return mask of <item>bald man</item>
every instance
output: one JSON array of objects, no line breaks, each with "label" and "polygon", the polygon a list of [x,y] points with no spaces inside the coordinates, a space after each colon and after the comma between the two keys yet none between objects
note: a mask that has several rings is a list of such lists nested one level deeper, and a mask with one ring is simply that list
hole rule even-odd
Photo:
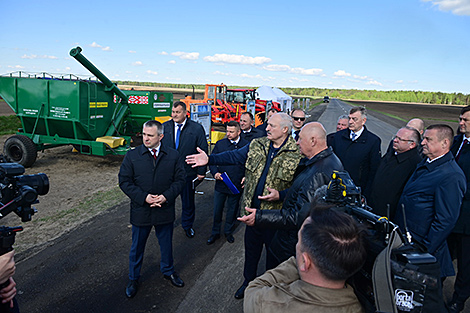
[{"label": "bald man", "polygon": [[288,189],[280,192],[274,189],[268,188],[270,194],[260,197],[260,199],[271,201],[283,200],[283,205],[281,210],[260,210],[247,208],[250,214],[238,219],[250,226],[255,225],[264,228],[276,229],[276,232],[269,248],[274,260],[278,264],[271,264],[271,266],[276,266],[286,260],[295,255],[295,246],[297,242],[297,233],[305,219],[308,215],[310,207],[308,203],[312,201],[314,197],[315,190],[320,187],[329,183],[334,170],[344,170],[340,160],[333,152],[332,148],[327,146],[326,139],[326,132],[322,124],[316,122],[312,122],[305,125],[301,130],[297,144],[301,153],[304,157],[300,162],[296,170],[292,186]]}]

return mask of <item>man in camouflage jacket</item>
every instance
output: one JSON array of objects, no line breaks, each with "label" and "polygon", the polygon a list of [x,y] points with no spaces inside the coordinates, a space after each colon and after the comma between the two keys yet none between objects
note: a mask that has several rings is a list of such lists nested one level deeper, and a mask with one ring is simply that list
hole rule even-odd
[{"label": "man in camouflage jacket", "polygon": [[[254,139],[251,144],[237,150],[224,152],[219,154],[213,154],[208,157],[202,150],[198,149],[199,154],[186,157],[186,161],[194,166],[200,166],[208,163],[212,165],[245,164],[245,186],[241,204],[243,212],[245,207],[256,208],[262,210],[271,209],[281,209],[282,201],[267,202],[258,198],[269,194],[268,188],[283,190],[290,187],[296,169],[301,157],[295,142],[291,135],[292,121],[288,114],[282,113],[276,113],[269,119],[267,129],[267,137]],[[264,244],[267,251],[275,231],[254,226],[247,226],[245,232],[245,248],[244,281],[241,287],[237,290],[235,297],[241,300],[244,296],[244,291],[250,281],[256,277],[258,264]],[[267,253],[266,268],[271,269],[276,262],[272,259],[272,255]]]}]

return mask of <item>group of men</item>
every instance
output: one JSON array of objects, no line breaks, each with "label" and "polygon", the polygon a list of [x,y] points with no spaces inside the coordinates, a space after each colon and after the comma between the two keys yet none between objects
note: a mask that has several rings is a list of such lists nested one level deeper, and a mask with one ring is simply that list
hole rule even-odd
[{"label": "group of men", "polygon": [[[244,280],[234,296],[239,299],[245,298],[245,311],[258,311],[260,307],[281,311],[290,308],[301,311],[307,305],[322,306],[322,300],[330,299],[325,308],[351,307],[353,311],[361,312],[358,300],[345,283],[365,262],[365,248],[357,225],[345,215],[325,206],[312,209],[316,190],[329,182],[334,170],[346,170],[378,215],[385,215],[401,226],[405,221],[413,237],[423,243],[441,263],[441,277],[454,275],[446,238],[454,230],[452,243],[456,246],[459,267],[454,296],[450,304],[459,313],[470,294],[467,269],[469,260],[462,251],[469,245],[470,227],[466,227],[466,214],[462,213],[455,229],[461,206],[464,213],[469,209],[464,197],[470,169],[464,170],[470,159],[470,107],[460,115],[460,135],[453,140],[453,130],[445,125],[431,125],[423,134],[424,123],[417,119],[410,121],[406,127],[399,129],[383,158],[380,151],[381,139],[366,128],[367,114],[365,108],[355,107],[345,116],[338,118],[337,132],[328,136],[323,126],[316,122],[305,123],[305,112],[297,108],[290,114],[269,112],[265,129],[254,128],[252,113],[241,114],[240,123],[232,122],[227,125],[227,137],[217,143],[211,155],[207,156],[207,142],[202,127],[186,118],[186,104],[177,101],[172,109],[172,119],[163,125],[153,121],[146,122],[143,130],[144,144],[126,154],[119,176],[120,186],[131,199],[132,246],[129,258],[129,282],[125,292],[129,298],[136,294],[146,239],[154,225],[162,254],[161,271],[175,286],[182,287],[184,283],[174,270],[171,248],[175,198],[182,193],[182,227],[189,238],[194,237],[194,180],[204,178],[207,164],[216,181],[214,201],[214,223],[207,244],[212,244],[220,238],[223,210],[227,208],[224,229],[225,238],[230,243],[234,242],[233,233],[240,206],[243,212],[238,220],[246,224],[244,240],[245,251]],[[263,245],[266,249],[266,275],[256,278]],[[327,254],[334,246],[344,250],[344,259]],[[312,299],[291,296],[297,293],[304,293],[303,288],[312,289]],[[320,247],[316,237],[321,235],[330,238]],[[342,220],[346,227],[330,227],[335,220]],[[356,253],[351,255],[350,247],[354,247]],[[346,265],[352,259],[353,265]]]}]

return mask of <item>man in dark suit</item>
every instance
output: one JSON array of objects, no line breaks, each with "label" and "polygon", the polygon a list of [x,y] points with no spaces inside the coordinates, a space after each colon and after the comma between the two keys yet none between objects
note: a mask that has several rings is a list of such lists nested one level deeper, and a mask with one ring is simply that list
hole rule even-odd
[{"label": "man in dark suit", "polygon": [[[165,146],[176,149],[179,153],[180,159],[184,161],[186,156],[197,153],[197,147],[199,147],[207,153],[208,147],[205,131],[201,125],[187,118],[186,103],[179,101],[173,105],[172,112],[172,119],[164,123],[164,136],[162,142]],[[193,184],[193,179],[203,180],[206,172],[206,166],[193,168],[185,163],[184,167],[186,172],[186,183],[181,193],[182,207],[182,226],[188,238],[193,238],[195,234],[193,227],[195,216],[195,190]]]},{"label": "man in dark suit", "polygon": [[470,157],[470,124],[470,106],[466,106],[461,110],[459,118],[459,126],[460,134],[455,137],[451,149],[457,163],[465,174],[467,182],[467,189],[464,196],[460,210],[460,215],[454,228],[448,239],[449,247],[455,252],[457,260],[457,274],[454,286],[454,291],[453,296],[449,304],[449,312],[453,313],[462,311],[466,301],[470,296],[470,255],[468,252],[470,248]]},{"label": "man in dark suit", "polygon": [[241,135],[241,139],[242,138],[250,143],[253,139],[258,138],[263,136],[263,132],[257,128],[253,127],[253,121],[254,121],[252,113],[248,112],[243,112],[240,118]]},{"label": "man in dark suit", "polygon": [[368,130],[365,126],[367,119],[366,109],[363,107],[353,107],[349,113],[349,124],[348,129],[343,130],[336,133],[331,144],[334,151],[341,161],[346,171],[348,171],[354,183],[362,189],[362,194],[368,197],[372,186],[372,182],[374,178],[381,159],[381,152],[380,150],[381,142],[380,138]]},{"label": "man in dark suit", "polygon": [[160,245],[161,256],[160,269],[166,279],[170,280],[176,287],[183,287],[184,283],[175,272],[173,265],[172,245],[173,225],[175,218],[175,200],[183,187],[185,179],[184,165],[177,151],[161,144],[161,140],[163,136],[163,128],[160,122],[152,120],[145,123],[143,127],[143,144],[134,149],[127,152],[120,169],[119,176],[119,185],[123,192],[131,199],[130,220],[132,227],[132,244],[129,256],[129,282],[126,288],[126,296],[130,298],[134,297],[137,291],[140,274],[146,242],[153,226]]},{"label": "man in dark suit", "polygon": [[[417,148],[420,141],[420,133],[415,129],[407,126],[398,130],[393,140],[393,148],[382,157],[379,167],[372,185],[371,195],[368,199],[368,203],[372,208],[375,213],[381,216],[386,216],[393,220],[396,212],[398,202],[402,193],[404,186],[414,171],[417,165],[422,159]],[[387,204],[390,208],[390,212],[389,217],[387,214]]]},{"label": "man in dark suit", "polygon": [[455,274],[446,239],[452,231],[459,216],[460,208],[466,188],[466,177],[455,161],[450,149],[453,138],[453,130],[448,125],[436,124],[428,127],[424,134],[422,142],[423,153],[427,158],[418,164],[416,169],[406,184],[398,204],[400,208],[402,203],[405,209],[405,216],[402,210],[397,210],[395,221],[404,231],[405,217],[407,226],[414,239],[425,245],[429,253],[435,256],[441,266],[441,277],[453,276]]},{"label": "man in dark suit", "polygon": [[[234,242],[233,232],[235,225],[236,218],[238,214],[239,201],[241,196],[242,188],[241,182],[244,176],[245,168],[241,163],[236,165],[210,165],[209,168],[216,181],[214,193],[214,218],[211,236],[207,241],[208,245],[213,244],[220,236],[222,218],[225,202],[227,206],[224,230],[226,240],[230,243]],[[212,152],[214,154],[223,152],[236,150],[250,143],[240,137],[240,126],[238,122],[234,121],[230,121],[227,125],[226,134],[226,138],[218,141],[215,146]],[[223,172],[227,174],[231,181],[238,190],[239,194],[234,194],[227,186],[224,182],[222,176]]]},{"label": "man in dark suit", "polygon": [[299,138],[299,135],[302,128],[305,123],[306,119],[305,111],[299,108],[294,108],[291,114],[291,115],[293,122],[292,135],[296,143]]},{"label": "man in dark suit", "polygon": [[331,143],[333,140],[335,133],[344,129],[347,129],[349,125],[348,123],[349,119],[348,115],[344,115],[339,116],[337,122],[336,128],[336,132],[331,133],[327,135],[327,145],[331,147]]}]

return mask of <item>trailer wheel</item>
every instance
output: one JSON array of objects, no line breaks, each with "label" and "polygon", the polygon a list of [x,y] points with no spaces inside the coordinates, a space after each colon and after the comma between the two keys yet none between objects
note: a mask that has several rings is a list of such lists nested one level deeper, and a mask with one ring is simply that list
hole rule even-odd
[{"label": "trailer wheel", "polygon": [[4,144],[4,154],[6,158],[9,162],[13,162],[21,164],[25,167],[29,167],[33,165],[37,158],[37,150],[36,146],[31,139],[23,135],[14,135],[6,140]]}]

